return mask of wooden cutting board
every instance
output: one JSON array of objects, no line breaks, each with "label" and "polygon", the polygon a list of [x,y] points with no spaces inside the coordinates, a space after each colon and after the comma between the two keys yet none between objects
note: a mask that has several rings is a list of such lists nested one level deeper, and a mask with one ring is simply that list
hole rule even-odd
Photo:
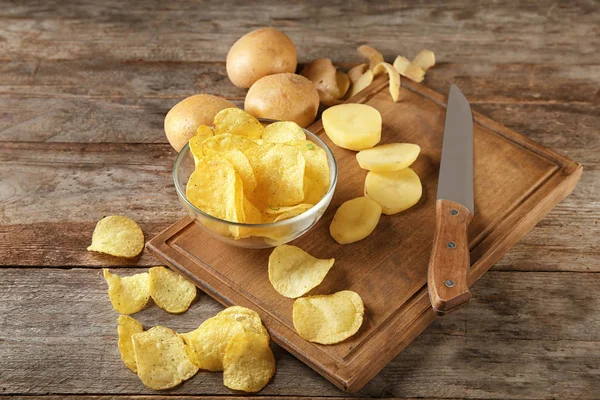
[{"label": "wooden cutting board", "polygon": [[[366,171],[359,169],[354,152],[338,148],[327,137],[319,120],[308,129],[321,137],[333,150],[339,166],[338,184],[331,204],[319,223],[310,231],[293,243],[316,257],[337,259],[335,265],[322,284],[308,294],[328,294],[347,289],[355,291],[363,298],[366,311],[363,325],[355,336],[339,344],[326,346],[307,342],[296,334],[292,321],[292,300],[279,295],[272,287],[267,277],[267,262],[271,249],[253,250],[230,247],[210,237],[187,216],[151,240],[147,246],[157,257],[195,282],[198,287],[225,305],[241,305],[258,311],[273,340],[340,388],[347,391],[358,391],[436,318],[429,302],[426,283],[428,261],[434,232],[436,192],[446,105],[446,97],[404,78],[399,101],[394,104],[389,96],[387,78],[382,76],[353,98],[352,102],[369,104],[379,110],[383,119],[382,143],[407,142],[418,144],[423,151],[413,166],[423,183],[423,197],[416,206],[400,214],[382,217],[374,233],[362,241],[342,247],[330,238],[328,228],[337,207],[345,201],[362,195]],[[572,191],[582,171],[580,165],[479,114],[474,112],[475,215],[469,229],[471,264],[469,279],[470,286],[558,203]]]}]

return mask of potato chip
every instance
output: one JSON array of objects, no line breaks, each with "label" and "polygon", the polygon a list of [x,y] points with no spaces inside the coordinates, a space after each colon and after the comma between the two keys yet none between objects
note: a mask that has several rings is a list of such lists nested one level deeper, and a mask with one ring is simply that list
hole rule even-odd
[{"label": "potato chip", "polygon": [[142,381],[145,386],[157,390],[168,389],[176,386],[195,375],[198,369],[191,361],[188,357],[186,347],[184,341],[172,330],[168,328],[160,326],[156,326],[147,331],[135,334],[132,337],[138,376]]},{"label": "potato chip", "polygon": [[240,200],[240,194],[243,194],[243,185],[240,177],[236,172],[232,164],[223,157],[216,155],[206,156],[199,160],[195,170],[190,177],[187,184],[186,193],[187,199],[195,206],[201,210],[217,218],[224,219],[230,221],[237,222],[239,218],[239,207],[243,207],[243,196]]},{"label": "potato chip", "polygon": [[121,216],[108,216],[103,218],[97,223],[93,233],[91,245],[86,250],[104,253],[118,257],[132,258],[137,256],[142,252],[144,245],[144,236],[142,230],[136,222],[129,218]]},{"label": "potato chip", "polygon": [[382,209],[380,205],[371,199],[364,197],[360,197],[345,202],[337,209],[330,226],[330,234],[335,241],[340,244],[347,244],[356,242],[365,238],[373,232],[379,221],[382,213]]},{"label": "potato chip", "polygon": [[224,153],[233,150],[238,150],[244,152],[249,149],[258,146],[256,142],[245,137],[226,133],[209,138],[202,143],[202,151],[204,155],[208,155],[218,153]]},{"label": "potato chip", "polygon": [[246,155],[241,151],[237,149],[234,149],[221,153],[221,155],[230,162],[233,166],[235,170],[239,175],[242,181],[244,193],[252,194],[256,188],[257,184],[256,178],[254,172],[250,163]]},{"label": "potato chip", "polygon": [[255,173],[257,184],[254,198],[260,205],[283,206],[296,205],[304,200],[304,187],[305,159],[297,149],[285,144],[278,143],[259,146],[249,149],[246,153]]},{"label": "potato chip", "polygon": [[286,245],[280,245],[275,248],[269,257],[268,268],[269,279],[275,290],[282,295],[289,298],[297,298],[307,293],[321,283],[335,262],[335,259],[319,259],[312,256],[296,246]]},{"label": "potato chip", "polygon": [[401,170],[389,172],[369,172],[365,180],[364,192],[365,196],[375,201],[381,205],[384,214],[391,215],[405,210],[416,204],[422,196],[422,186],[418,176],[411,168],[405,168]]},{"label": "potato chip", "polygon": [[155,303],[164,310],[170,313],[182,313],[186,311],[196,296],[196,286],[179,274],[166,268],[161,266],[149,268],[150,288],[150,294]]},{"label": "potato chip", "polygon": [[239,332],[232,337],[226,347],[223,360],[223,381],[224,385],[233,390],[238,390],[248,392],[258,392],[268,384],[276,370],[276,362],[272,352],[269,346],[269,340],[260,334],[249,332]]},{"label": "potato chip", "polygon": [[317,204],[328,191],[330,184],[330,172],[326,151],[309,140],[289,142],[293,146],[301,152],[305,159],[304,203]]},{"label": "potato chip", "polygon": [[225,311],[216,316],[208,319],[201,324],[196,330],[179,335],[185,340],[191,359],[197,367],[211,371],[223,371],[223,358],[227,344],[231,337],[237,333],[243,331],[255,332],[269,337],[257,314],[249,311],[245,313],[238,310]]},{"label": "potato chip", "polygon": [[282,221],[283,220],[290,219],[299,215],[307,211],[313,207],[315,205],[309,204],[300,204],[298,205],[291,208],[291,209],[280,214],[274,219],[274,222]]},{"label": "potato chip", "polygon": [[108,286],[108,294],[114,309],[121,314],[133,314],[143,309],[148,302],[150,297],[149,280],[149,273],[141,273],[130,276],[120,277],[110,273],[108,269],[104,269],[103,274]]},{"label": "potato chip", "polygon": [[214,116],[214,130],[216,135],[227,133],[247,137],[251,139],[260,139],[264,130],[263,125],[252,115],[238,108],[228,108],[222,110]]},{"label": "potato chip", "polygon": [[[249,224],[259,224],[264,223],[263,216],[258,208],[254,206],[250,200],[244,195],[244,223]],[[229,230],[233,237],[237,240],[249,237],[254,235],[255,228],[250,227],[238,226],[230,226]]]},{"label": "potato chip", "polygon": [[202,149],[202,143],[207,139],[214,136],[214,132],[213,132],[212,128],[205,125],[200,125],[197,130],[197,134],[189,140],[189,147],[192,154],[194,158],[195,164],[199,158],[203,156]]},{"label": "potato chip", "polygon": [[265,142],[278,143],[283,143],[298,140],[306,140],[306,135],[303,129],[297,124],[291,121],[283,121],[279,122],[276,122],[269,125],[265,128],[262,138]]},{"label": "potato chip", "polygon": [[133,318],[126,315],[120,315],[118,318],[118,348],[122,359],[126,366],[133,372],[137,372],[137,367],[131,338],[133,334],[143,332],[143,325]]},{"label": "potato chip", "polygon": [[361,168],[377,172],[389,172],[403,169],[411,165],[417,158],[420,152],[420,148],[417,144],[403,143],[390,143],[382,145],[376,146],[372,148],[363,150],[356,154],[356,158]]},{"label": "potato chip", "polygon": [[221,311],[216,315],[220,316],[225,317],[233,321],[241,323],[245,323],[249,324],[246,328],[250,331],[257,332],[266,337],[266,338],[270,338],[269,334],[264,326],[260,317],[254,310],[245,307],[237,306],[230,306]]},{"label": "potato chip", "polygon": [[363,323],[364,307],[361,297],[353,291],[345,290],[329,295],[309,296],[295,300],[293,307],[293,323],[296,330],[301,337],[309,341],[322,344],[332,344],[340,342],[350,337],[356,333]]}]

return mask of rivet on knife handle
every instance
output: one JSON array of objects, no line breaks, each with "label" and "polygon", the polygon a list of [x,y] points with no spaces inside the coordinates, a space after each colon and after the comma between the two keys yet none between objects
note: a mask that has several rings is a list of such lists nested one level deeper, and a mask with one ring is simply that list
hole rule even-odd
[{"label": "rivet on knife handle", "polygon": [[436,201],[436,228],[433,246],[428,269],[428,287],[431,304],[435,312],[439,315],[443,315],[469,302],[471,295],[467,283],[467,275],[470,265],[470,257],[468,245],[468,226],[473,216],[469,209],[457,203],[447,200],[441,199]]}]

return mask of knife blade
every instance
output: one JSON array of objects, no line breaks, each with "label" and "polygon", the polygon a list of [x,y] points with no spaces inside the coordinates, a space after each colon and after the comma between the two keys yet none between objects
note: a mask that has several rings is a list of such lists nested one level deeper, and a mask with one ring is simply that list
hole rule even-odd
[{"label": "knife blade", "polygon": [[467,275],[470,265],[467,230],[474,213],[473,142],[473,120],[470,106],[468,101],[456,85],[452,84],[449,92],[445,123],[436,204],[436,228],[432,250],[428,268],[428,287],[431,304],[437,315],[443,315],[469,302],[471,297],[467,282]]}]

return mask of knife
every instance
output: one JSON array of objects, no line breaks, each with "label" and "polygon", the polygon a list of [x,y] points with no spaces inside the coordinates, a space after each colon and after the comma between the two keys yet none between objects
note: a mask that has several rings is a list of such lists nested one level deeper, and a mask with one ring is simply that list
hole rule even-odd
[{"label": "knife", "polygon": [[449,93],[444,133],[436,205],[436,227],[433,245],[428,268],[428,287],[430,299],[433,309],[439,315],[443,315],[469,302],[471,297],[467,282],[467,273],[470,267],[470,256],[468,244],[468,226],[474,214],[473,168],[473,120],[470,105],[458,87],[452,84]]}]

